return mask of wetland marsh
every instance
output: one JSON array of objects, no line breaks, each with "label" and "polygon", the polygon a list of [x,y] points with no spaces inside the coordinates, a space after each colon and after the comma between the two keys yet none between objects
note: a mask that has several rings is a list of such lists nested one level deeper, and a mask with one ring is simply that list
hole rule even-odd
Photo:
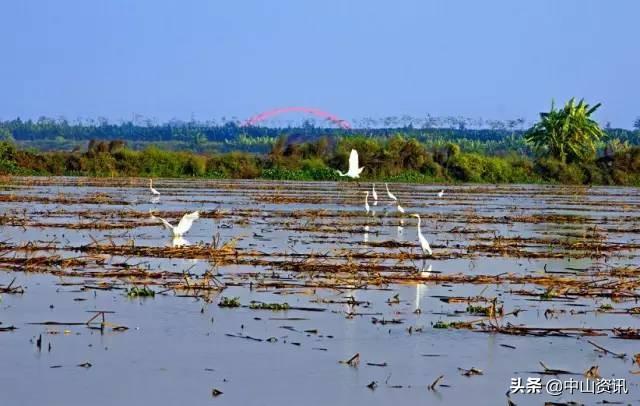
[{"label": "wetland marsh", "polygon": [[[371,182],[294,182],[247,180],[155,180],[160,198],[151,197],[145,179],[36,178],[5,178],[0,185],[0,356],[3,405],[128,404],[143,400],[145,404],[381,404],[401,403],[494,405],[507,403],[511,379],[574,374],[578,380],[594,365],[602,378],[625,378],[629,394],[512,394],[509,400],[519,405],[570,402],[638,402],[637,363],[640,304],[640,192],[635,188],[532,185],[389,185],[407,212],[402,215],[376,184],[380,198],[367,215],[363,197]],[[178,242],[149,213],[176,222],[183,214],[198,210],[201,216]],[[423,233],[433,248],[433,256],[424,257],[417,242],[416,221],[409,213],[420,213]]]}]

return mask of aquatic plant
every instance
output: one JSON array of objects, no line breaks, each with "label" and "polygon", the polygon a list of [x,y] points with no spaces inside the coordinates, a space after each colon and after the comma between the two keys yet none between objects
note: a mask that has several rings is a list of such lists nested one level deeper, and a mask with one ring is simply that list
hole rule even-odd
[{"label": "aquatic plant", "polygon": [[285,311],[290,309],[290,307],[288,303],[267,303],[255,301],[251,301],[250,305],[249,306],[250,309],[269,310],[276,311]]},{"label": "aquatic plant", "polygon": [[239,297],[235,297],[231,298],[223,296],[220,300],[218,304],[219,307],[230,308],[234,308],[239,307],[241,306]]},{"label": "aquatic plant", "polygon": [[155,291],[154,291],[146,286],[140,287],[135,286],[130,288],[125,291],[127,296],[130,297],[155,297]]}]

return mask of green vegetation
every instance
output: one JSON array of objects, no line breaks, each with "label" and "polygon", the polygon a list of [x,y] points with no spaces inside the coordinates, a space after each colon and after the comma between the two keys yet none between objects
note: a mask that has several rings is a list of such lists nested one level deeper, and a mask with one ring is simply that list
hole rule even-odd
[{"label": "green vegetation", "polygon": [[[277,129],[239,126],[233,122],[220,126],[191,123],[137,126],[130,123],[115,125],[105,123],[75,124],[47,119],[23,122],[19,120],[0,122],[0,175],[55,175],[115,177],[186,177],[324,181],[341,180],[334,169],[345,170],[350,150],[357,149],[365,169],[361,179],[420,183],[453,182],[488,183],[536,183],[640,185],[640,130],[601,129],[590,116],[598,107],[571,100],[562,108],[541,114],[540,121],[526,132],[518,129],[523,120],[513,120],[503,125],[491,122],[491,129],[468,129],[464,119],[450,120],[450,128],[429,127],[438,120],[425,121],[419,130],[410,125],[395,129],[368,128],[348,131],[304,126],[300,128]],[[71,150],[42,151],[24,146],[58,139],[63,144],[70,140],[79,143]],[[93,134],[104,138],[84,140]],[[173,147],[185,148],[177,152]],[[122,135],[123,139],[112,139]]]},{"label": "green vegetation", "polygon": [[223,296],[218,304],[219,307],[232,308],[236,308],[241,306],[239,297],[235,297],[231,298]]},{"label": "green vegetation", "polygon": [[470,314],[477,315],[490,316],[492,307],[490,306],[485,307],[483,306],[471,305],[471,304],[466,307],[466,312]]},{"label": "green vegetation", "polygon": [[446,322],[440,320],[432,324],[432,327],[436,329],[451,329],[470,328],[471,325],[467,322],[464,321]]},{"label": "green vegetation", "polygon": [[140,151],[129,149],[123,141],[90,141],[87,151],[55,152],[38,152],[19,148],[10,141],[0,141],[0,175],[57,175],[115,177],[184,177],[265,179],[282,180],[339,180],[335,169],[345,169],[350,148],[356,148],[365,167],[362,179],[421,183],[444,182],[499,183],[540,183],[544,182],[576,184],[640,185],[640,148],[614,140],[605,145],[600,156],[576,161],[564,161],[555,157],[543,155],[537,158],[511,153],[500,155],[487,155],[475,152],[463,152],[459,144],[451,143],[436,147],[429,147],[415,139],[399,134],[386,138],[376,138],[353,136],[331,139],[324,137],[312,142],[293,144],[283,139],[276,142],[268,154],[260,154],[243,152],[203,153],[169,151],[150,146]]},{"label": "green vegetation", "polygon": [[266,303],[262,302],[252,301],[249,306],[250,309],[259,310],[283,311],[289,310],[290,308],[289,304],[285,302],[281,304],[279,303]]},{"label": "green vegetation", "polygon": [[451,324],[451,323],[444,322],[439,320],[433,324],[433,328],[440,329],[446,329],[450,328]]},{"label": "green vegetation", "polygon": [[[239,151],[265,154],[283,136],[295,144],[314,142],[323,137],[334,139],[342,137],[360,136],[375,139],[386,139],[397,134],[416,140],[429,149],[442,147],[449,143],[454,143],[460,146],[462,152],[473,152],[485,155],[502,155],[510,153],[533,156],[533,151],[524,140],[526,124],[524,119],[507,120],[503,121],[475,119],[460,117],[435,117],[428,115],[424,117],[401,116],[376,119],[367,118],[353,122],[355,128],[351,130],[317,127],[308,121],[296,126],[283,128],[242,126],[239,121],[205,122],[173,120],[167,123],[159,124],[139,117],[132,121],[113,123],[105,119],[70,122],[63,117],[57,119],[42,117],[37,120],[14,120],[0,121],[0,140],[14,141],[20,148],[35,149],[42,151],[71,151],[75,149],[85,149],[89,140],[102,140],[107,141],[124,140],[131,149],[142,150],[153,144],[163,150],[188,151],[202,153]],[[610,139],[616,138],[631,145],[640,145],[640,118],[635,124],[636,131],[605,127]]]},{"label": "green vegetation", "polygon": [[127,296],[130,297],[155,297],[155,291],[154,291],[146,286],[142,287],[142,288],[133,286],[135,287],[130,288],[125,291]]},{"label": "green vegetation", "polygon": [[525,135],[525,140],[533,145],[540,154],[560,160],[562,163],[573,162],[586,159],[591,160],[595,156],[597,144],[605,135],[601,128],[590,116],[599,108],[600,104],[591,107],[582,100],[576,104],[573,98],[561,109],[556,109],[553,102],[549,113],[540,113],[540,121],[531,128]]}]

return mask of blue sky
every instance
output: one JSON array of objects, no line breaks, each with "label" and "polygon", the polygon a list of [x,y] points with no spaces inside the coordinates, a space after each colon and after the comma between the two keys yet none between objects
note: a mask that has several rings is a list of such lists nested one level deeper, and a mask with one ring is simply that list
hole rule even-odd
[{"label": "blue sky", "polygon": [[197,0],[19,0],[0,3],[0,120],[19,117],[64,116],[68,119],[106,117],[112,120],[129,119],[135,113],[165,121],[173,118],[206,120],[223,116],[244,118],[270,108],[296,105],[322,108],[346,119],[395,115],[459,115],[489,119],[536,118],[538,112],[548,108],[552,98],[562,102],[573,95],[604,103],[597,119],[627,128],[640,113],[640,37],[637,32],[640,0],[416,0],[396,1],[374,0],[253,0],[231,1]]}]

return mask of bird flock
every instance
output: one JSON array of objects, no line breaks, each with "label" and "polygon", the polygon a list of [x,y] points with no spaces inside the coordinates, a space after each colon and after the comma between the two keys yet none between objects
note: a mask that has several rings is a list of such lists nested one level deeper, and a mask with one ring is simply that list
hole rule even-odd
[{"label": "bird flock", "polygon": [[[359,166],[359,158],[357,150],[353,149],[350,152],[348,172],[344,173],[338,170],[338,175],[345,177],[349,177],[353,179],[358,179],[364,168]],[[432,256],[433,252],[428,241],[421,231],[421,219],[418,213],[413,213],[410,215],[417,218],[417,235],[419,244],[424,256]],[[401,214],[407,213],[400,203],[399,199],[389,189],[388,183],[385,183],[385,187],[387,195],[392,202],[396,207],[397,212]],[[378,195],[375,189],[375,183],[372,186],[371,194],[374,201],[372,205],[377,206],[378,202]],[[372,211],[368,200],[369,196],[368,189],[365,193],[365,208],[367,215]],[[442,190],[437,193],[438,198],[442,198],[444,195],[444,190]],[[400,221],[401,227],[404,223],[402,217]],[[368,226],[366,226],[364,231],[368,231]]]},{"label": "bird flock", "polygon": [[[152,220],[161,222],[164,227],[171,232],[174,242],[174,246],[188,243],[183,238],[184,234],[190,230],[195,220],[200,219],[199,211],[184,214],[177,225],[175,226],[170,223],[165,219],[156,217],[150,209],[150,216]],[[365,166],[360,167],[358,154],[357,150],[352,149],[350,153],[347,172],[335,171],[342,177],[348,177],[352,179],[358,179],[363,171]],[[421,227],[421,218],[419,214],[415,213],[409,215],[417,219],[416,231],[417,229],[417,240],[422,251],[423,257],[432,256],[433,252],[427,239],[422,232]],[[371,194],[366,189],[364,202],[366,214],[375,217],[376,213],[372,206],[378,206],[378,194],[373,183],[371,189]],[[387,183],[385,183],[385,189],[388,197],[391,201],[390,205],[395,205],[396,211],[402,215],[406,213],[397,196],[391,192]],[[149,178],[149,190],[153,198],[152,202],[157,203],[161,193],[153,187],[153,180]],[[368,237],[369,225],[365,225],[365,242],[368,242]],[[398,229],[400,233],[404,224],[403,216],[401,216]],[[442,190],[437,193],[437,198],[443,198],[445,191]],[[370,194],[373,200],[372,205],[369,204],[369,198]],[[430,265],[427,274],[432,270]]]}]

